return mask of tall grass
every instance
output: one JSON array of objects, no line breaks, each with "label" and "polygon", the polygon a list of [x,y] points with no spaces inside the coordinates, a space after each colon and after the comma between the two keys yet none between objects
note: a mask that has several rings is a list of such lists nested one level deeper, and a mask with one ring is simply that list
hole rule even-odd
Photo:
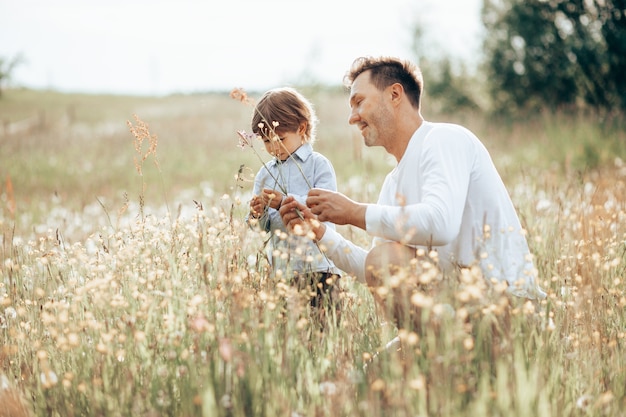
[{"label": "tall grass", "polygon": [[[347,276],[342,278],[341,321],[330,321],[322,333],[310,319],[305,298],[282,277],[269,272],[261,247],[266,236],[243,223],[257,159],[237,148],[235,130],[248,127],[249,109],[218,95],[162,98],[102,98],[90,112],[79,104],[71,122],[62,113],[31,132],[0,138],[2,189],[0,196],[0,415],[93,416],[413,416],[417,415],[598,416],[622,415],[626,402],[625,336],[626,168],[622,131],[604,131],[591,121],[545,118],[523,126],[497,126],[472,116],[472,127],[487,143],[521,214],[548,298],[538,304],[507,297],[497,288],[487,287],[477,270],[466,270],[441,280],[435,292],[413,297],[413,302],[424,307],[427,332],[420,334],[393,327],[364,286]],[[345,121],[345,96],[320,92],[312,95],[321,119],[317,148],[329,156],[337,171],[339,189],[358,200],[373,201],[389,164],[383,154],[373,149],[363,150]],[[133,136],[125,124],[136,113],[158,137],[158,164],[144,163],[140,176],[134,162]],[[369,241],[364,233],[345,227],[339,229],[365,246]],[[55,105],[93,99],[76,96],[55,96]],[[402,351],[382,348],[397,333],[402,341]],[[111,102],[124,108],[121,114],[109,108]],[[585,163],[589,151],[598,157]],[[45,96],[35,96],[34,102],[45,102]]]}]

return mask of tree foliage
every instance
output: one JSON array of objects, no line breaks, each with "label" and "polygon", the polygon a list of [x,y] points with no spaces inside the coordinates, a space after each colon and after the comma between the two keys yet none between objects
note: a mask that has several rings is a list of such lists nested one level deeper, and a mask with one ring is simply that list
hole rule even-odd
[{"label": "tree foliage", "polygon": [[484,44],[486,73],[493,102],[499,108],[532,108],[547,107],[553,109],[578,106],[584,106],[607,112],[626,109],[626,0],[483,0],[482,20],[488,32]]}]

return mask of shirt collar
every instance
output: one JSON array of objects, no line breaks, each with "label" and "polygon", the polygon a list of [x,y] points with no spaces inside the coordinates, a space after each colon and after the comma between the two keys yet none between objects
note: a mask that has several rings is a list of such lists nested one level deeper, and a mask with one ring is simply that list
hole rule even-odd
[{"label": "shirt collar", "polygon": [[[313,154],[313,149],[311,143],[306,142],[300,146],[288,159],[284,161],[284,163],[288,162],[291,158],[296,158],[296,162],[304,162]],[[273,165],[277,165],[280,161],[276,157],[272,161]]]}]

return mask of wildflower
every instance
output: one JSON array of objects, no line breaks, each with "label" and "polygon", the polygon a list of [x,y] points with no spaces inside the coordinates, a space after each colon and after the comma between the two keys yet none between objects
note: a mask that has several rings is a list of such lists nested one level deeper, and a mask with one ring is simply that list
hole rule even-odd
[{"label": "wildflower", "polygon": [[611,402],[614,398],[614,394],[610,390],[601,394],[598,400],[601,405],[606,405]]},{"label": "wildflower", "polygon": [[433,312],[436,316],[440,317],[453,318],[455,314],[455,310],[454,309],[450,304],[443,303],[439,303],[433,306]]},{"label": "wildflower", "polygon": [[296,224],[293,231],[295,235],[302,236],[304,236],[306,232],[305,231],[301,224]]},{"label": "wildflower", "polygon": [[259,136],[254,133],[248,133],[244,130],[238,130],[237,133],[239,137],[239,142],[238,147],[242,149],[242,150],[246,148],[246,147],[250,147],[253,148],[254,139],[255,140],[259,139]]},{"label": "wildflower", "polygon": [[322,395],[331,396],[337,393],[337,388],[334,383],[329,381],[320,382],[319,387],[320,392]]},{"label": "wildflower", "polygon": [[199,295],[195,295],[189,302],[189,305],[192,307],[196,307],[201,304],[203,303],[203,297]]},{"label": "wildflower", "polygon": [[232,351],[232,344],[231,344],[229,339],[224,338],[219,341],[219,345],[218,350],[222,359],[226,362],[230,362],[232,358],[233,354]]},{"label": "wildflower", "polygon": [[590,395],[587,394],[583,395],[577,399],[576,404],[577,408],[585,410],[591,403],[593,399],[594,398]]},{"label": "wildflower", "polygon": [[42,384],[44,388],[50,388],[58,383],[58,378],[56,374],[51,370],[43,371],[40,375],[40,379]]},{"label": "wildflower", "polygon": [[406,337],[405,343],[410,346],[416,346],[419,341],[419,336],[418,334],[414,332],[410,332]]},{"label": "wildflower", "polygon": [[474,340],[470,337],[468,337],[464,339],[463,344],[464,348],[469,351],[473,350],[474,346]]},{"label": "wildflower", "polygon": [[72,384],[71,380],[64,378],[62,382],[63,387],[66,389],[70,389],[72,385]]},{"label": "wildflower", "polygon": [[106,345],[102,342],[100,342],[96,345],[96,349],[99,353],[106,354],[108,353],[108,349]]},{"label": "wildflower", "polygon": [[9,380],[4,374],[0,374],[0,391],[4,390],[8,390],[10,388],[10,384]]},{"label": "wildflower", "polygon": [[380,391],[384,390],[385,386],[385,383],[381,378],[377,379],[371,384],[371,390],[374,391]]},{"label": "wildflower", "polygon": [[17,318],[17,311],[12,307],[7,307],[5,310],[5,317],[8,319],[13,319]]},{"label": "wildflower", "polygon": [[410,388],[414,390],[419,391],[423,390],[426,386],[425,379],[423,375],[419,375],[418,377],[410,381],[409,384]]},{"label": "wildflower", "polygon": [[416,290],[411,297],[411,303],[416,306],[422,308],[431,308],[433,304],[433,300],[432,298],[427,296],[423,293],[417,291]]},{"label": "wildflower", "polygon": [[231,98],[236,100],[245,104],[250,104],[252,101],[248,96],[244,89],[242,88],[234,88],[230,93]]},{"label": "wildflower", "polygon": [[524,304],[523,309],[524,314],[529,315],[534,314],[535,312],[535,306],[532,301],[529,300]]},{"label": "wildflower", "polygon": [[[157,151],[158,139],[156,135],[151,134],[147,124],[136,115],[133,115],[137,125],[133,125],[131,121],[127,121],[127,125],[134,138],[134,145],[137,154],[134,159],[135,167],[139,175],[142,176],[142,169],[144,161],[151,155],[153,155],[155,165],[159,168],[159,164],[157,156]],[[148,142],[147,148],[144,152],[143,145],[144,140]]]},{"label": "wildflower", "polygon": [[207,319],[202,315],[199,315],[190,320],[189,325],[190,329],[195,332],[197,333],[201,333],[205,331],[208,331],[211,327],[211,326]]}]

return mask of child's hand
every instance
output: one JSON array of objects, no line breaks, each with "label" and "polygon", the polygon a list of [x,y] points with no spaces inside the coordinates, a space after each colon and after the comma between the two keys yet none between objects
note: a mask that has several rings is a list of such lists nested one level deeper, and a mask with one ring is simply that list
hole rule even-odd
[{"label": "child's hand", "polygon": [[266,206],[268,206],[277,210],[279,209],[282,202],[284,196],[281,192],[271,189],[263,189],[261,196]]},{"label": "child's hand", "polygon": [[278,210],[280,206],[283,199],[283,194],[275,190],[269,189],[263,189],[261,194],[254,196],[250,202],[250,213],[252,217],[257,218],[261,217],[265,211],[267,207],[270,207]]},{"label": "child's hand", "polygon": [[261,195],[257,196],[253,196],[252,200],[250,202],[250,214],[253,218],[257,218],[261,217],[265,210],[266,205]]}]

